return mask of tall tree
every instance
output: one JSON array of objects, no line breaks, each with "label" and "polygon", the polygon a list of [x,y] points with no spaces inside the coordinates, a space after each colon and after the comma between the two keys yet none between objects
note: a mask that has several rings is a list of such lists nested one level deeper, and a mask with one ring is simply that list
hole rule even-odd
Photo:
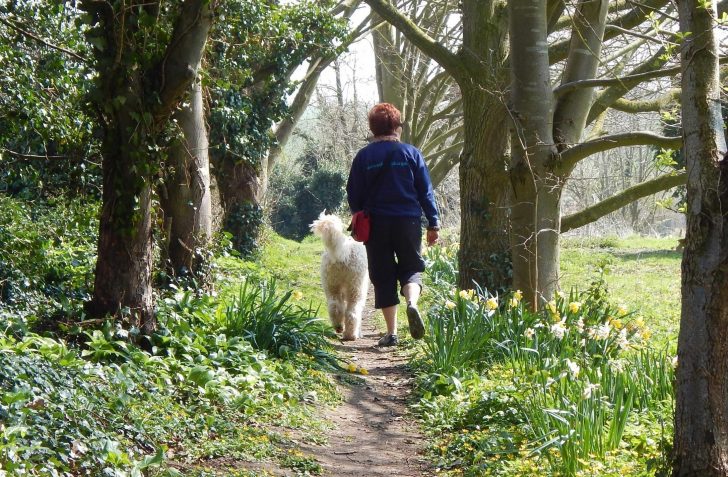
[{"label": "tall tree", "polygon": [[715,33],[717,15],[715,1],[680,0],[678,4],[681,32],[685,39],[681,50],[683,151],[688,175],[687,192],[687,226],[682,267],[682,308],[679,334],[674,447],[674,477],[728,476],[728,347],[728,220],[725,211],[728,206],[728,161],[719,100],[720,88],[718,62],[719,49]]},{"label": "tall tree", "polygon": [[155,327],[151,281],[152,261],[151,181],[159,162],[160,138],[168,124],[168,119],[194,80],[213,20],[213,14],[216,4],[207,0],[188,0],[173,4],[152,1],[122,0],[110,2],[83,0],[79,6],[88,13],[91,26],[87,33],[88,40],[94,45],[94,64],[98,75],[92,100],[104,131],[102,150],[103,189],[100,231],[93,297],[87,308],[92,315],[128,313],[133,325],[148,333]]},{"label": "tall tree", "polygon": [[[603,43],[620,35],[627,35],[666,5],[665,0],[647,0],[643,3],[615,3],[610,13],[607,3],[582,1],[573,6],[556,1],[540,6],[537,33],[520,31],[520,17],[512,19],[511,26],[518,31],[509,54],[505,40],[508,36],[508,13],[503,2],[462,1],[463,41],[456,53],[444,46],[386,0],[365,0],[375,11],[398,29],[415,45],[440,64],[459,86],[463,104],[464,145],[460,163],[461,199],[460,286],[472,287],[472,279],[495,290],[510,285],[509,263],[513,259],[515,286],[523,289],[534,303],[536,294],[551,295],[558,283],[558,240],[561,221],[559,206],[563,185],[578,162],[594,153],[628,145],[657,144],[666,147],[679,145],[680,138],[667,138],[648,132],[609,135],[599,127],[604,114],[611,107],[634,111],[653,110],[660,101],[638,103],[624,98],[635,87],[649,80],[674,75],[674,68],[661,68],[673,55],[664,47],[650,56],[634,54],[635,45],[622,48],[620,54],[601,57]],[[528,95],[529,90],[517,87],[537,76],[542,97],[521,101],[516,109],[509,111],[506,105],[515,103],[508,93],[508,63],[514,66],[513,92]],[[562,77],[551,105],[550,93],[543,89],[543,80],[552,76]],[[627,75],[616,77],[631,56],[636,65]],[[541,51],[538,64],[527,65],[528,51]],[[594,137],[582,142],[585,129],[590,124]],[[518,133],[513,137],[519,143],[511,145],[507,131],[512,128]],[[631,191],[630,198],[645,193],[655,187]],[[644,26],[636,35],[647,36],[650,30]],[[659,186],[667,186],[672,181],[661,181]],[[541,61],[547,50],[548,63]],[[596,94],[594,87],[605,87]],[[511,225],[514,233],[510,241]]]}]

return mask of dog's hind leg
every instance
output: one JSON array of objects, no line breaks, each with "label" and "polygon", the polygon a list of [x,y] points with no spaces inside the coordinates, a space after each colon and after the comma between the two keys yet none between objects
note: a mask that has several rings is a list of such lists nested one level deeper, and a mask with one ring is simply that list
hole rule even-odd
[{"label": "dog's hind leg", "polygon": [[332,325],[337,333],[341,333],[344,332],[344,314],[345,310],[340,301],[333,299],[328,299],[328,309],[329,315]]},{"label": "dog's hind leg", "polygon": [[344,339],[349,339],[354,340],[362,337],[361,327],[362,315],[366,299],[366,294],[363,295],[351,297],[352,299],[348,301],[345,317],[345,334]]}]

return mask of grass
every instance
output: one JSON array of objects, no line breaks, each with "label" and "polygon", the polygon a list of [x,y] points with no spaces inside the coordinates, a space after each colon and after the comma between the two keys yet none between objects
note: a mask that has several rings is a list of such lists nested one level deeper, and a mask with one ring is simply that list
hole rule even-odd
[{"label": "grass", "polygon": [[677,238],[653,238],[632,237],[624,239],[610,238],[589,241],[577,238],[564,240],[561,256],[562,289],[567,290],[575,286],[582,289],[599,276],[600,270],[604,270],[604,279],[613,302],[635,311],[644,317],[645,321],[654,333],[654,340],[675,349],[680,315],[680,269],[682,253],[674,250],[677,243]]}]

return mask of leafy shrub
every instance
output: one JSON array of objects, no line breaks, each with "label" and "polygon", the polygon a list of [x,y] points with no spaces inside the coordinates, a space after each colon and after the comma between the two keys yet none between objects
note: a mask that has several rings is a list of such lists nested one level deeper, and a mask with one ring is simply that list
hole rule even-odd
[{"label": "leafy shrub", "polygon": [[253,284],[248,280],[242,286],[238,295],[226,308],[224,313],[218,316],[220,329],[225,335],[241,337],[250,342],[255,348],[264,350],[277,357],[285,357],[299,352],[311,356],[323,364],[336,365],[336,358],[329,352],[330,346],[327,338],[334,336],[333,331],[322,319],[316,316],[317,310],[302,307],[291,303],[291,290],[280,296],[276,295],[275,281]]},{"label": "leafy shrub", "polygon": [[89,297],[89,288],[92,281],[98,226],[96,216],[98,204],[78,201],[47,203],[31,203],[0,195],[0,263],[0,321],[6,321],[17,329],[23,329],[29,320],[50,316],[58,312],[67,312]]}]

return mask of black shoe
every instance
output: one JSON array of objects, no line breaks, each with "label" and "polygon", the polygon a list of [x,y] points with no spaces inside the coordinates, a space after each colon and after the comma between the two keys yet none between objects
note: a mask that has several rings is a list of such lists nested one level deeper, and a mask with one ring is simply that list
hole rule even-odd
[{"label": "black shoe", "polygon": [[396,346],[399,344],[399,340],[396,334],[386,334],[381,338],[379,339],[378,344],[379,347],[385,347]]},{"label": "black shoe", "polygon": [[424,323],[419,312],[418,308],[414,305],[407,305],[406,313],[408,320],[409,330],[411,335],[413,339],[418,340],[424,338],[425,330]]}]

